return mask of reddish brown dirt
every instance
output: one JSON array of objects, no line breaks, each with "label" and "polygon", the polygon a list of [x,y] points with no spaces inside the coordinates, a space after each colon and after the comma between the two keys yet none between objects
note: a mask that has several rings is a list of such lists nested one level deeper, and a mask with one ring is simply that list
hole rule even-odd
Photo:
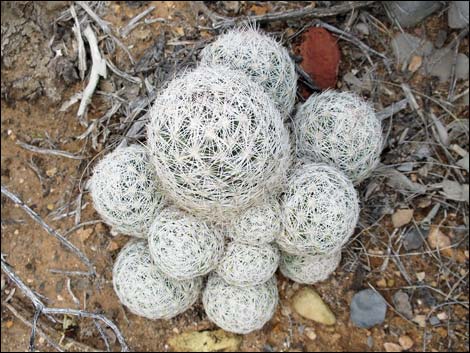
[{"label": "reddish brown dirt", "polygon": [[305,32],[302,37],[302,41],[298,49],[302,59],[301,65],[305,72],[309,74],[317,86],[321,89],[335,88],[341,56],[337,40],[330,32],[323,28],[316,27],[312,27]]}]

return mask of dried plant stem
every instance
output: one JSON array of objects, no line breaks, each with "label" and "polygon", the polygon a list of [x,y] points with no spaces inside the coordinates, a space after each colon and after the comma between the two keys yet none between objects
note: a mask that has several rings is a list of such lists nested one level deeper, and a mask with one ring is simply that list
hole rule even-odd
[{"label": "dried plant stem", "polygon": [[[89,318],[101,321],[112,329],[121,346],[121,351],[127,351],[129,350],[124,338],[119,329],[113,322],[106,317],[102,315],[86,311],[66,308],[52,308],[46,307],[36,294],[21,280],[7,263],[1,258],[1,268],[3,271],[32,302],[35,309],[35,312],[31,326],[32,330],[30,340],[30,350],[34,352],[34,343],[36,332],[38,332],[37,326],[38,320],[41,314],[48,315],[68,315],[77,316],[83,318]],[[2,191],[3,193],[3,186]]]},{"label": "dried plant stem", "polygon": [[84,44],[81,33],[80,24],[78,20],[74,5],[71,5],[70,12],[74,20],[74,25],[72,29],[77,39],[78,55],[78,67],[80,75],[81,80],[84,79],[87,68],[86,58],[86,54]]},{"label": "dried plant stem", "polygon": [[333,16],[353,10],[368,6],[374,3],[376,1],[349,1],[342,4],[332,6],[328,8],[322,8],[308,7],[300,9],[281,12],[262,14],[264,15],[249,16],[232,19],[225,19],[213,23],[213,27],[216,28],[231,27],[236,25],[241,22],[245,22],[254,23],[258,22],[281,21],[291,20],[301,18],[315,17],[318,18]]},{"label": "dried plant stem", "polygon": [[35,153],[52,155],[78,160],[86,159],[88,157],[78,155],[65,151],[52,149],[48,149],[30,145],[21,141],[17,141],[17,145],[27,150]]},{"label": "dried plant stem", "polygon": [[92,62],[92,67],[89,81],[83,93],[79,108],[77,114],[81,122],[83,123],[84,116],[88,105],[99,81],[99,77],[101,76],[105,78],[107,77],[106,64],[106,60],[102,58],[98,47],[96,35],[93,31],[89,25],[85,30],[84,34],[88,41],[91,50]]},{"label": "dried plant stem", "polygon": [[24,210],[32,219],[38,223],[51,235],[58,239],[66,248],[77,256],[89,269],[90,274],[94,275],[96,274],[95,269],[92,263],[80,249],[79,249],[46,223],[44,221],[40,216],[27,205],[15,194],[11,192],[3,185],[1,187],[1,193],[7,197],[16,204]]},{"label": "dried plant stem", "polygon": [[151,6],[139,14],[132,18],[126,26],[122,28],[120,32],[121,36],[125,37],[138,25],[139,21],[145,17],[152,12],[155,8],[155,6]]},{"label": "dried plant stem", "polygon": [[107,22],[102,20],[91,8],[85,1],[77,1],[76,3],[85,10],[92,19],[98,24],[105,34],[106,34],[112,38],[120,48],[124,50],[128,56],[132,64],[136,63],[127,47],[118,39],[115,37],[110,28],[108,24],[110,24]]}]

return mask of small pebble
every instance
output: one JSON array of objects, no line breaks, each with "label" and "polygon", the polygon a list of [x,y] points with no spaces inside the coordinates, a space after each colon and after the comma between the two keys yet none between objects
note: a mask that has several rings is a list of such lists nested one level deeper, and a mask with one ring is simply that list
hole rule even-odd
[{"label": "small pebble", "polygon": [[446,31],[444,30],[439,30],[436,37],[435,43],[435,47],[439,49],[442,48],[446,40],[448,35]]},{"label": "small pebble", "polygon": [[440,324],[440,319],[439,321],[438,317],[434,316],[431,316],[429,320],[429,321],[432,326],[436,326]]},{"label": "small pebble", "polygon": [[366,36],[368,36],[370,32],[369,33],[369,29],[368,25],[362,22],[360,23],[358,23],[355,27],[358,32]]},{"label": "small pebble", "polygon": [[311,288],[306,287],[300,290],[296,293],[292,299],[292,307],[297,313],[305,318],[312,320],[325,325],[333,325],[337,322],[335,316],[331,310],[317,293]]},{"label": "small pebble", "polygon": [[441,312],[437,314],[437,318],[442,321],[444,321],[448,319],[448,317],[447,313],[443,312]]},{"label": "small pebble", "polygon": [[368,336],[367,339],[367,346],[370,348],[372,348],[374,343],[373,337],[372,336]]},{"label": "small pebble", "polygon": [[420,282],[424,281],[426,273],[425,275],[425,272],[418,272],[417,271],[416,276],[419,282],[420,280]]},{"label": "small pebble", "polygon": [[408,294],[401,290],[398,290],[393,296],[393,302],[396,310],[410,320],[413,316],[413,311]]},{"label": "small pebble", "polygon": [[313,328],[307,327],[306,327],[304,331],[305,335],[311,340],[314,341],[317,337],[317,336]]},{"label": "small pebble", "polygon": [[416,323],[421,327],[423,328],[426,327],[426,316],[424,315],[417,315],[411,320]]},{"label": "small pebble", "polygon": [[406,336],[402,336],[399,338],[399,342],[401,346],[404,350],[409,350],[414,344],[413,340],[408,336],[404,335]]},{"label": "small pebble", "polygon": [[402,352],[403,350],[403,348],[399,345],[395,343],[389,342],[385,343],[384,344],[384,348],[386,352]]}]

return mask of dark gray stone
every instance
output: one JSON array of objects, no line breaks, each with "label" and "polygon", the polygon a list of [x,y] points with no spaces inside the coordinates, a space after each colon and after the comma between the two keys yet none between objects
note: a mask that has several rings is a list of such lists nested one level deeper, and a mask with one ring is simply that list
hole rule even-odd
[{"label": "dark gray stone", "polygon": [[415,298],[418,303],[421,302],[421,304],[428,307],[432,307],[436,305],[437,304],[437,300],[436,299],[433,295],[430,289],[426,287],[418,287],[415,292],[414,295]]},{"label": "dark gray stone", "polygon": [[402,27],[409,27],[414,26],[418,24],[424,19],[433,13],[441,7],[441,2],[437,1],[387,1],[386,5],[391,13],[396,19]]},{"label": "dark gray stone", "polygon": [[[408,231],[404,237],[403,242],[403,243],[405,250],[409,251],[419,249],[423,245],[424,241],[423,239],[425,232],[417,230],[417,229],[414,228],[409,231]],[[423,237],[420,235],[423,234]]]},{"label": "dark gray stone", "polygon": [[351,319],[354,325],[360,328],[369,328],[382,323],[385,318],[387,307],[386,303],[383,297],[372,289],[365,289],[355,294],[352,300],[350,307],[351,312],[350,313]]}]

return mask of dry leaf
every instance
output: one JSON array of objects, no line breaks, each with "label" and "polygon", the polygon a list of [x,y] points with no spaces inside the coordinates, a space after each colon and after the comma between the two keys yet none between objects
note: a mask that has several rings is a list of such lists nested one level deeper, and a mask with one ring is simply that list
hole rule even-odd
[{"label": "dry leaf", "polygon": [[403,193],[410,192],[420,194],[426,193],[427,187],[416,182],[412,182],[407,176],[394,169],[390,169],[385,172],[388,177],[388,184]]},{"label": "dry leaf", "polygon": [[458,201],[462,201],[469,202],[469,184],[461,184],[458,182],[445,179],[442,183],[435,184],[433,185],[437,187],[442,188],[441,194],[450,200]]},{"label": "dry leaf", "polygon": [[262,15],[266,14],[268,10],[266,6],[262,6],[254,5],[250,7],[250,11],[256,15]]}]

